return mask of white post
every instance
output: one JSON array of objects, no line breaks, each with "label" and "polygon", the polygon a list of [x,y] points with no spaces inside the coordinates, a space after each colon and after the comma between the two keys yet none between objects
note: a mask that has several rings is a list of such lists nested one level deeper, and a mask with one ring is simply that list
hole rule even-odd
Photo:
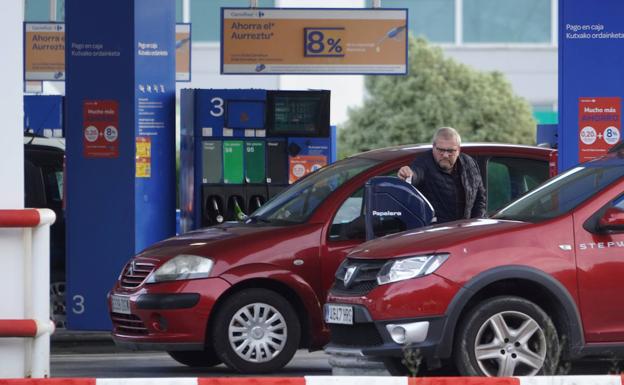
[{"label": "white post", "polygon": [[463,0],[455,0],[455,35],[454,37],[455,41],[455,45],[459,46],[464,44],[463,31]]},{"label": "white post", "polygon": [[57,21],[57,0],[51,0],[49,1],[50,11],[50,21],[55,22]]},{"label": "white post", "polygon": [[[3,50],[2,60],[0,60],[0,87],[3,91],[2,103],[0,103],[0,115],[3,119],[3,137],[0,143],[0,150],[5,166],[0,167],[0,178],[3,182],[0,191],[0,208],[9,209],[20,209],[24,207],[24,183],[23,172],[24,168],[23,137],[21,128],[23,124],[23,88],[22,61],[23,53],[22,24],[24,17],[23,1],[4,1],[0,14],[0,39]],[[11,293],[2,297],[3,304],[0,308],[0,318],[9,319],[24,319],[23,264],[23,229],[0,229],[0,258],[2,266],[0,270],[0,293]],[[24,374],[24,359],[26,339],[18,338],[0,340],[0,378],[21,378]]]},{"label": "white post", "polygon": [[26,373],[28,377],[37,378],[46,378],[50,376],[49,364],[50,358],[50,334],[54,329],[52,321],[50,319],[50,298],[49,294],[50,280],[50,258],[49,254],[50,242],[50,226],[55,220],[55,214],[52,210],[46,209],[39,209],[40,221],[40,225],[32,229],[32,255],[33,263],[31,271],[32,289],[32,313],[27,313],[25,318],[32,318],[38,322],[38,329],[43,329],[32,341],[32,347],[30,373]]},{"label": "white post", "polygon": [[182,5],[183,22],[186,23],[190,23],[191,21],[191,13],[190,0],[183,0]]}]

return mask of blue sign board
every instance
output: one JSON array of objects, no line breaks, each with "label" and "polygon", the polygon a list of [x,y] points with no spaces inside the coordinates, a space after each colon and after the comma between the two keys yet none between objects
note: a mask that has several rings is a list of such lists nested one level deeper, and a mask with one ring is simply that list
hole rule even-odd
[{"label": "blue sign board", "polygon": [[104,2],[65,0],[67,26],[66,39],[67,177],[66,182],[67,264],[67,328],[78,330],[110,330],[111,324],[108,314],[106,296],[128,259],[148,245],[173,235],[175,229],[175,0],[111,0]]},{"label": "blue sign board", "polygon": [[624,12],[624,3],[620,0],[603,0],[596,4],[583,0],[568,0],[559,2],[559,123],[558,127],[559,155],[559,170],[568,169],[581,162],[603,154],[621,139],[621,99],[624,95],[624,78],[621,73],[624,66],[624,24],[621,19]]}]

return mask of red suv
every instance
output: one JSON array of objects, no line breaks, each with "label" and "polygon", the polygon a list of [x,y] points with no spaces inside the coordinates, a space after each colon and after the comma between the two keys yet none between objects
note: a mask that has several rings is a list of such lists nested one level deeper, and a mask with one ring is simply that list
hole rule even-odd
[{"label": "red suv", "polygon": [[[416,155],[431,148],[423,145],[390,148],[367,152],[332,164],[308,176],[268,202],[242,223],[228,223],[195,231],[155,244],[132,258],[123,268],[109,296],[114,341],[120,346],[132,349],[164,350],[181,363],[192,366],[212,366],[222,362],[241,373],[275,371],[287,364],[298,348],[319,349],[328,342],[329,332],[323,321],[322,307],[337,268],[349,251],[366,239],[362,218],[363,186],[369,178],[379,175],[395,175],[399,167],[410,163]],[[476,158],[481,168],[488,192],[490,210],[496,209],[513,198],[536,186],[551,175],[556,150],[535,147],[489,144],[462,145],[462,150]]]},{"label": "red suv", "polygon": [[488,219],[463,220],[404,232],[373,240],[356,247],[340,266],[325,307],[325,319],[331,330],[331,342],[326,348],[338,369],[367,362],[369,366],[384,363],[391,373],[413,370],[417,361],[423,358],[430,368],[452,361],[462,375],[512,376],[554,373],[559,358],[574,359],[589,356],[621,357],[624,348],[624,159],[613,153],[600,160],[582,164],[552,179],[510,204]]}]

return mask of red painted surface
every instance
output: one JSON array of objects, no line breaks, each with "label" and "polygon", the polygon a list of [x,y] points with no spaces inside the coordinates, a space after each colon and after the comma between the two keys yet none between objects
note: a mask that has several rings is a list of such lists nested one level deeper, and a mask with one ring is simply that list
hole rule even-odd
[{"label": "red painted surface", "polygon": [[0,337],[32,337],[36,336],[37,332],[37,323],[33,320],[8,320],[0,320]]},{"label": "red painted surface", "polygon": [[[370,152],[366,157],[379,160],[381,163],[344,184],[323,201],[305,223],[292,225],[246,226],[223,228],[219,234],[197,231],[162,242],[149,248],[135,258],[147,257],[155,259],[157,268],[180,253],[211,257],[215,262],[210,278],[206,279],[177,281],[154,284],[142,284],[133,289],[123,289],[117,281],[110,294],[130,296],[132,316],[138,317],[148,328],[147,334],[129,335],[113,330],[113,337],[135,343],[205,343],[206,329],[214,315],[212,311],[219,303],[242,287],[269,285],[279,285],[278,293],[288,289],[304,310],[299,315],[310,327],[301,334],[309,334],[309,349],[319,349],[328,342],[329,334],[322,317],[322,306],[333,282],[336,269],[351,249],[364,240],[350,240],[332,241],[329,237],[329,230],[336,213],[345,200],[364,185],[371,177],[395,172],[401,166],[411,163],[415,155],[430,148],[426,146],[403,149],[387,149]],[[525,146],[476,144],[462,146],[462,151],[470,155],[483,157],[498,156],[540,160],[548,164],[556,150]],[[186,309],[152,311],[138,309],[134,304],[139,295],[155,293],[199,293],[201,297],[199,304],[192,308]],[[167,331],[159,331],[149,326],[155,313],[162,315],[169,321]],[[444,304],[432,305],[431,311],[443,310]],[[443,292],[448,284],[442,282],[437,289]]]},{"label": "red painted surface", "polygon": [[40,222],[40,216],[38,211],[34,209],[26,209],[22,210],[0,210],[0,227],[5,228],[13,228],[36,227]]},{"label": "red painted surface", "polygon": [[[355,247],[347,257],[359,260],[388,260],[441,253],[448,254],[448,258],[433,274],[375,286],[372,290],[364,295],[329,294],[328,302],[347,305],[356,304],[364,306],[374,322],[382,322],[449,317],[448,309],[456,298],[463,299],[454,303],[457,309],[468,311],[471,307],[498,295],[517,296],[531,299],[531,293],[525,293],[518,282],[527,280],[526,276],[507,276],[495,279],[487,284],[499,284],[490,293],[485,286],[474,296],[457,297],[460,291],[478,290],[471,285],[486,273],[497,272],[503,269],[529,269],[559,285],[562,290],[559,294],[573,301],[564,304],[572,314],[578,313],[583,340],[578,342],[580,348],[607,347],[621,347],[624,341],[624,232],[622,217],[624,182],[624,160],[617,153],[588,165],[590,170],[595,167],[594,178],[575,185],[564,185],[560,191],[547,193],[539,200],[525,199],[525,218],[479,219],[457,221],[380,238]],[[568,321],[550,309],[550,317],[564,323]],[[567,211],[558,209],[564,201],[575,202]],[[597,225],[601,223],[620,227],[602,228]],[[540,286],[544,291],[542,298],[549,298],[545,286]],[[543,218],[547,212],[558,214]],[[612,181],[605,188],[604,180]],[[459,329],[444,331],[453,334]],[[560,327],[559,334],[568,331]]]}]

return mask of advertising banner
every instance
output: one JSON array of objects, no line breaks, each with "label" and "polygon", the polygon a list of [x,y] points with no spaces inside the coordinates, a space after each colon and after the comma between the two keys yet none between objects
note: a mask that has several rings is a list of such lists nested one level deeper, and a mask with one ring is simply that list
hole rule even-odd
[{"label": "advertising banner", "polygon": [[176,81],[181,82],[191,82],[191,23],[180,23],[176,25],[176,40],[175,44],[176,48]]},{"label": "advertising banner", "polygon": [[119,109],[117,101],[113,100],[92,100],[83,102],[83,154],[85,158],[117,158],[119,154]]},{"label": "advertising banner", "polygon": [[299,155],[301,156],[289,157],[289,182],[290,184],[294,183],[298,180],[311,173],[327,165],[328,160],[326,156],[318,155]]},{"label": "advertising banner", "polygon": [[[51,23],[29,22],[24,24],[24,81],[65,81],[65,23]],[[191,23],[178,23],[176,27],[176,82],[191,82]],[[41,83],[28,82],[25,86],[25,92],[42,92]]]},{"label": "advertising banner", "polygon": [[222,8],[221,23],[221,74],[407,74],[407,9],[324,9]]},{"label": "advertising banner", "polygon": [[65,81],[65,27],[63,23],[39,23],[29,22],[24,24],[24,81],[31,81],[42,80],[51,81]]},{"label": "advertising banner", "polygon": [[583,162],[591,160],[606,154],[610,148],[620,140],[621,116],[621,97],[583,97],[579,99],[579,143],[579,162]]}]

